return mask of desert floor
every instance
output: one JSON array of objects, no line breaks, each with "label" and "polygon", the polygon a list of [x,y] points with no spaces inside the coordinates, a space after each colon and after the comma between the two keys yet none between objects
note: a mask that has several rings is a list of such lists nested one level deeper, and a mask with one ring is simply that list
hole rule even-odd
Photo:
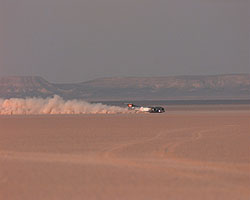
[{"label": "desert floor", "polygon": [[250,200],[250,110],[246,109],[211,110],[207,109],[202,111],[193,110],[169,111],[163,114],[127,114],[105,115],[84,115],[68,116],[64,115],[46,116],[0,116],[0,200],[7,200],[91,200],[95,199],[102,200],[199,200]]}]

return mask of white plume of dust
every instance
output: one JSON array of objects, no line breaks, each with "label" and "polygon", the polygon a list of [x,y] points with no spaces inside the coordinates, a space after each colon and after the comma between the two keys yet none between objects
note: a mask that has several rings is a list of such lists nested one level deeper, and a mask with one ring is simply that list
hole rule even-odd
[{"label": "white plume of dust", "polygon": [[40,114],[107,114],[126,113],[130,112],[125,108],[120,107],[116,106],[110,106],[99,103],[92,104],[85,101],[79,100],[65,100],[59,96],[55,95],[54,97],[44,99],[42,98],[24,98],[26,99],[18,98],[4,99],[0,99],[0,115],[10,115],[14,114],[16,115],[35,114],[33,115]]}]

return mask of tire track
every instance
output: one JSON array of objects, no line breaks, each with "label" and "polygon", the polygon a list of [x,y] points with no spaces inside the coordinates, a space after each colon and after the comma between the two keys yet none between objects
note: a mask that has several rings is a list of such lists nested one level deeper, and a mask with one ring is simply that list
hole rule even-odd
[{"label": "tire track", "polygon": [[[222,127],[203,130],[198,130],[203,127],[189,128],[191,129],[184,128],[168,131],[162,131],[152,137],[123,144],[119,144],[105,150],[102,154],[103,157],[111,162],[115,163],[120,166],[127,166],[139,168],[150,169],[155,169],[159,170],[166,171],[166,169],[170,170],[175,173],[182,176],[203,179],[204,177],[204,173],[214,174],[213,178],[217,178],[216,173],[228,174],[235,175],[235,174],[242,175],[249,177],[249,166],[240,164],[238,167],[240,170],[235,169],[235,164],[231,165],[227,163],[223,163],[205,162],[181,158],[177,158],[175,155],[175,151],[177,147],[184,144],[202,139],[204,136],[204,134],[224,128],[226,127],[222,125]],[[157,142],[155,141],[159,140],[164,143],[159,151],[152,152],[152,158],[148,159],[142,159],[138,158],[132,159],[125,158],[121,156],[120,152],[124,152],[124,149],[129,149],[130,146],[138,145],[144,145],[148,143]],[[187,138],[178,136],[170,139],[175,141],[173,142],[168,139],[169,133],[174,134],[185,130],[185,131],[189,131],[196,130]]]}]

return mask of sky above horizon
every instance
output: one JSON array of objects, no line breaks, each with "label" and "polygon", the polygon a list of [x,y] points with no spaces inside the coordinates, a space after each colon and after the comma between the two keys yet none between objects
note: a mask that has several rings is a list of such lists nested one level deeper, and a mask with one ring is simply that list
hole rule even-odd
[{"label": "sky above horizon", "polygon": [[0,0],[0,76],[17,75],[36,75],[41,76],[52,82],[79,82],[101,77],[122,76],[158,76],[181,75],[203,75],[241,73],[250,73],[250,0],[70,0]]}]

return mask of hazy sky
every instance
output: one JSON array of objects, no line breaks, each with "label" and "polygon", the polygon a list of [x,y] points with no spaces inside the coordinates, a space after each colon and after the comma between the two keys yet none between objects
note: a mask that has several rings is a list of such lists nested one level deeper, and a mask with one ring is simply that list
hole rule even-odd
[{"label": "hazy sky", "polygon": [[111,76],[157,76],[203,74],[238,73],[250,73],[250,0],[0,0],[0,76],[11,75],[40,75],[52,82],[75,82],[89,80],[95,78]]}]

